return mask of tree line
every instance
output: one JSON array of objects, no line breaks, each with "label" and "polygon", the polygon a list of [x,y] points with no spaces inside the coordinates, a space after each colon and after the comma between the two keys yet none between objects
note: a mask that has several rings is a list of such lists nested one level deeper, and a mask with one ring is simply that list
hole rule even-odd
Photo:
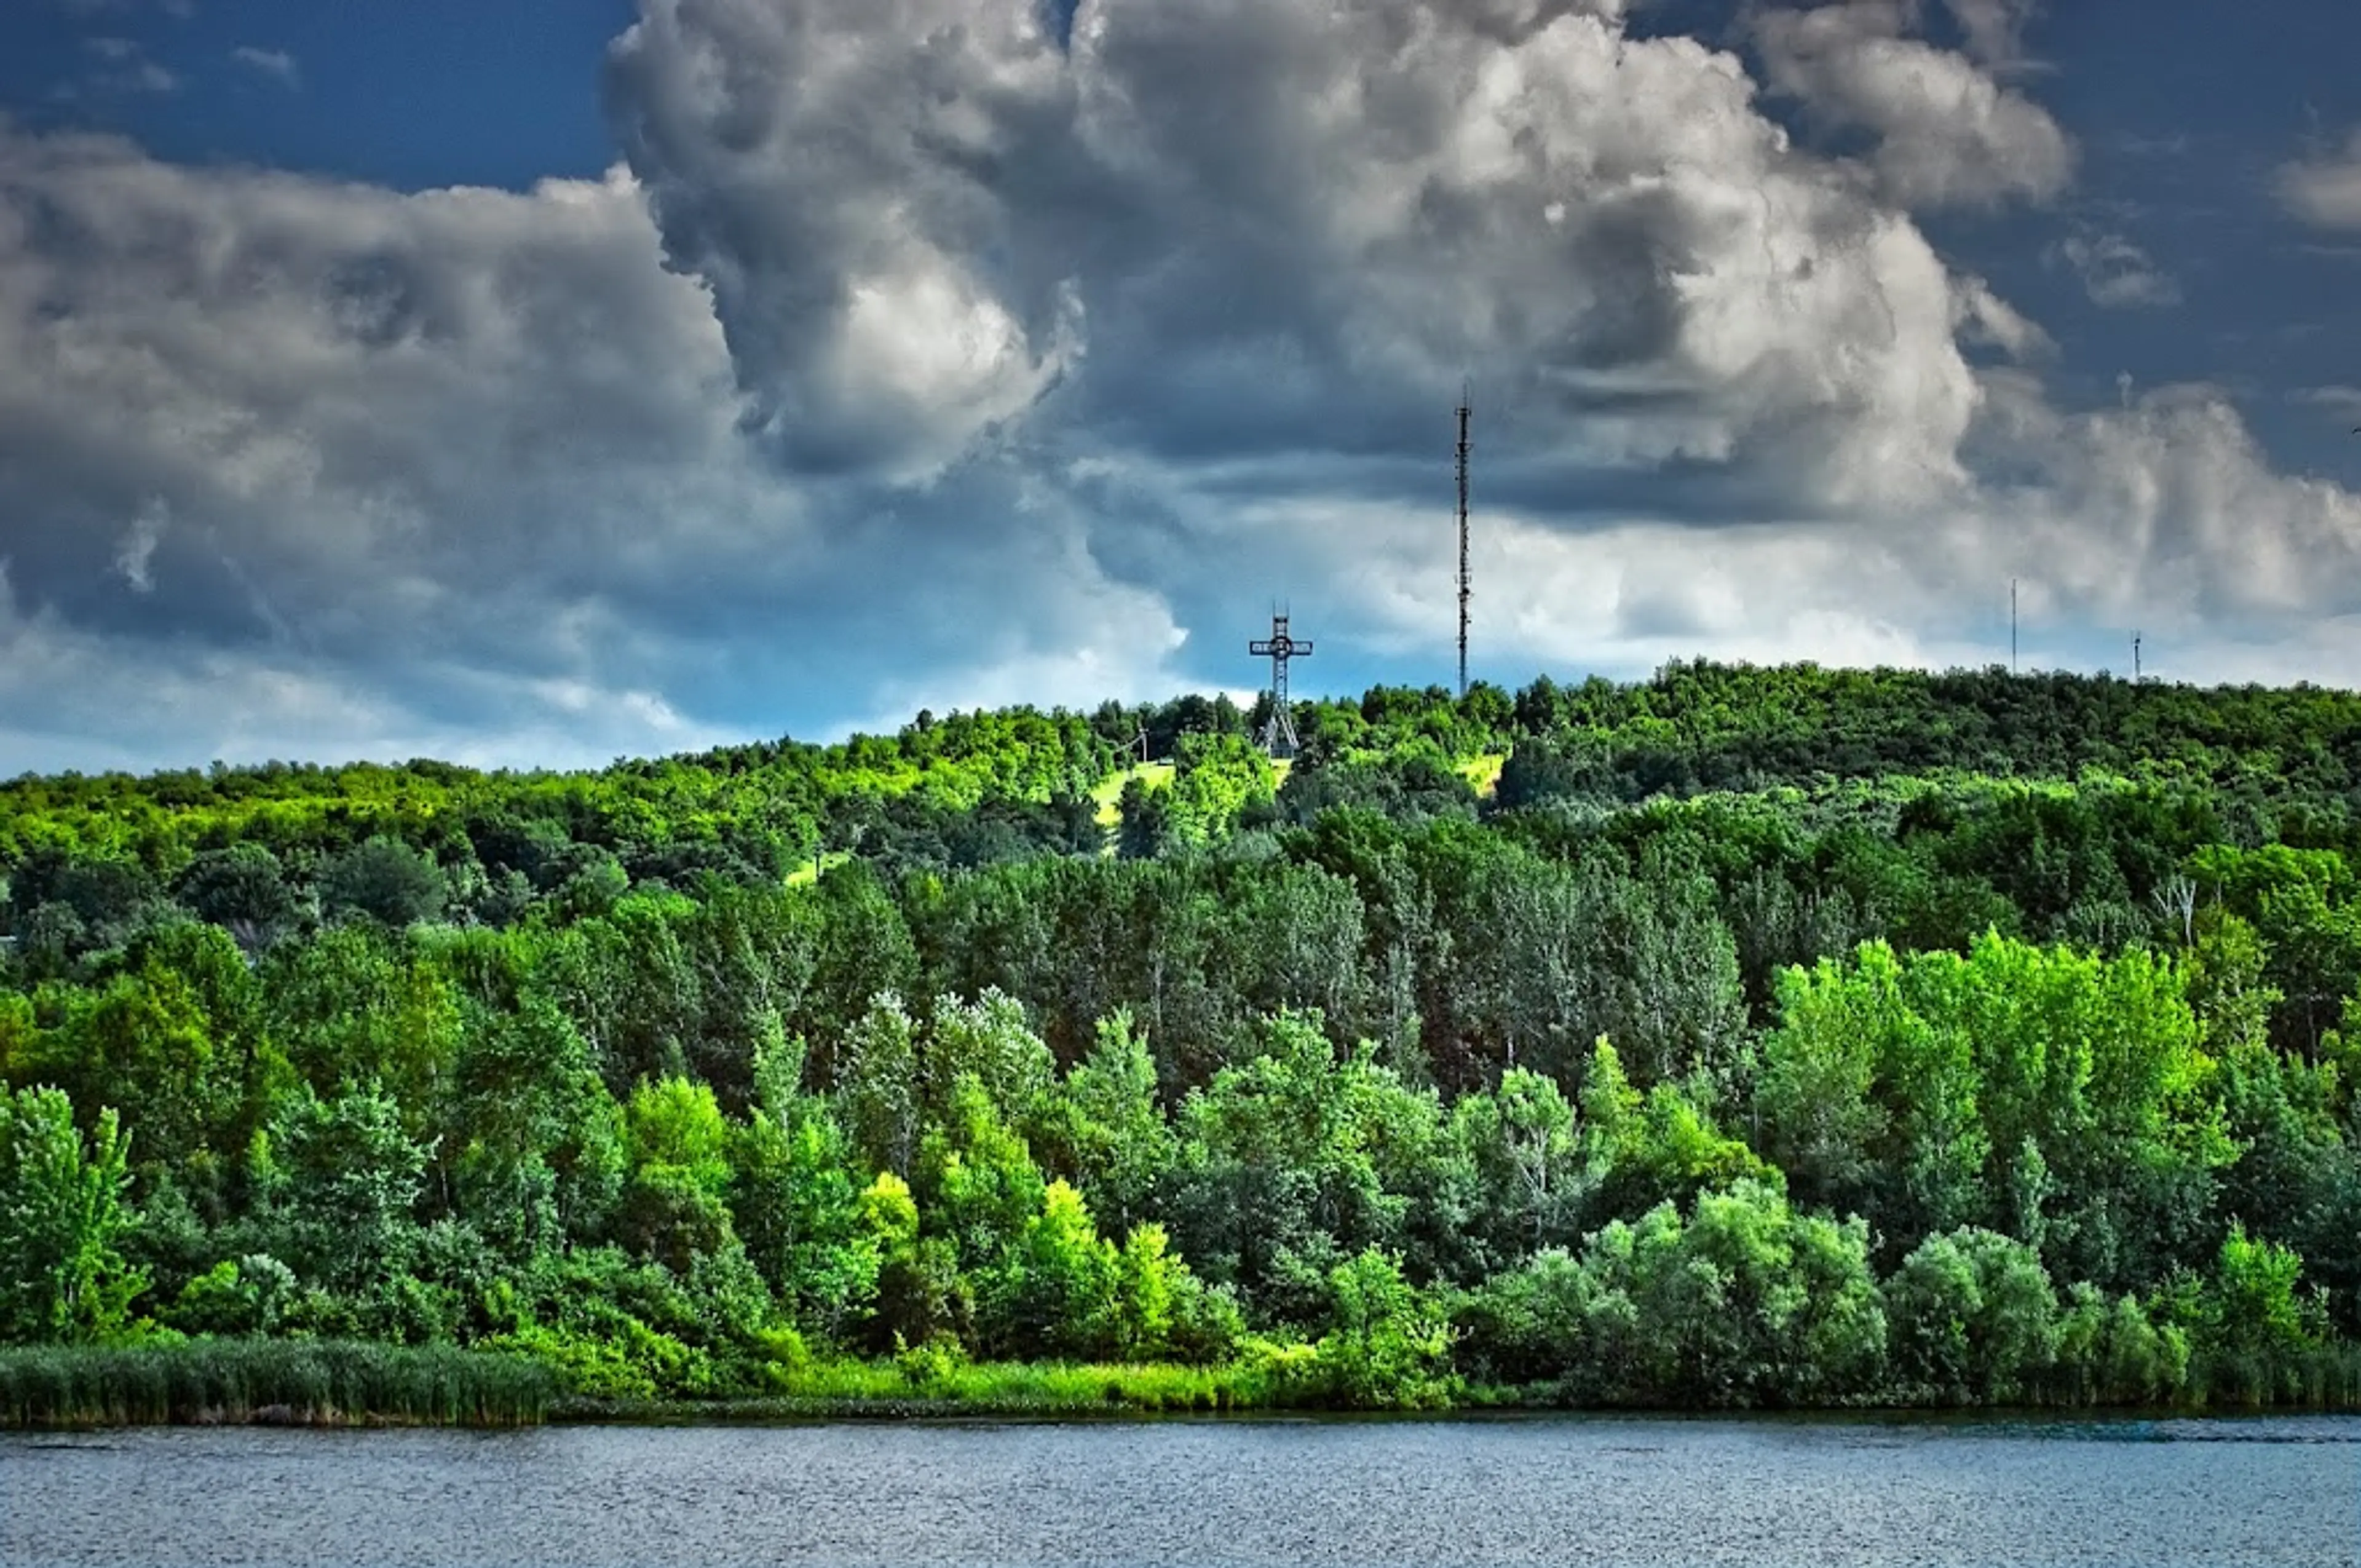
[{"label": "tree line", "polygon": [[[477,774],[434,766],[19,780],[0,795],[9,951],[1,977],[0,1341],[271,1335],[520,1350],[593,1392],[703,1395],[796,1388],[848,1357],[1248,1365],[1272,1398],[1347,1405],[1496,1397],[1690,1406],[2351,1398],[2361,1312],[2360,913],[2352,872],[2361,703],[2341,692],[2187,689],[2074,677],[1674,666],[1643,684],[1371,694],[1298,707],[1303,753],[1281,779],[1246,740],[1257,716],[1214,698],[1071,714],[960,715],[835,748],[754,747],[573,775]],[[1170,769],[1126,773],[1137,734]]]}]

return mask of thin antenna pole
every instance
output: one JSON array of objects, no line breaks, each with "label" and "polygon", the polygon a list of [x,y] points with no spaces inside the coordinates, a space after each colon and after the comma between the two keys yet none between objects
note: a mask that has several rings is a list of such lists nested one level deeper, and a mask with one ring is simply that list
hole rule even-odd
[{"label": "thin antenna pole", "polygon": [[1471,413],[1466,388],[1463,384],[1463,398],[1456,411],[1458,433],[1456,453],[1458,574],[1457,580],[1458,626],[1458,693],[1464,699],[1468,686],[1468,645],[1470,587],[1469,543],[1469,459],[1471,449],[1469,432]]},{"label": "thin antenna pole", "polygon": [[2018,601],[2017,580],[2012,577],[2010,587],[2011,595],[2011,670],[2013,674],[2018,671]]},{"label": "thin antenna pole", "polygon": [[2135,656],[2135,684],[2139,684],[2142,680],[2142,637],[2140,631],[2135,630],[2133,637],[2133,650]]}]

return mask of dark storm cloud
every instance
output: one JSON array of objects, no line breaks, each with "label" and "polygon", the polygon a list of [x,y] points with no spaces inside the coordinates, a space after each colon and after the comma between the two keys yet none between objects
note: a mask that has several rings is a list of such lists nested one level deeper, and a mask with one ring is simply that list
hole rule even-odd
[{"label": "dark storm cloud", "polygon": [[[842,683],[820,649],[868,647],[883,669],[998,654],[1025,663],[1042,639],[1107,642],[1115,620],[1142,627],[1151,665],[1171,641],[1129,591],[1102,583],[1032,479],[986,453],[959,458],[919,492],[864,482],[790,484],[740,436],[745,411],[704,291],[664,268],[643,201],[630,181],[553,183],[527,195],[459,190],[409,196],[280,175],[168,167],[115,140],[0,133],[0,767],[74,760],[73,737],[108,737],[155,758],[420,750],[576,759],[674,747],[799,715],[865,715],[874,692]],[[989,609],[944,607],[948,583]],[[947,576],[917,568],[915,541]]]},{"label": "dark storm cloud", "polygon": [[[1245,455],[1402,452],[1468,375],[1553,421],[1547,437],[1611,466],[1700,453],[1738,460],[1776,496],[1842,491],[1840,470],[1890,461],[1879,487],[1941,485],[1975,392],[1952,341],[1952,284],[1924,241],[1830,166],[1790,152],[1735,60],[1685,40],[1628,41],[1607,6],[1211,5],[1084,5],[1063,49],[1021,3],[778,5],[686,0],[657,5],[617,50],[611,93],[673,261],[709,284],[741,376],[799,463],[818,467],[917,466],[1042,404],[1064,439],[1185,465]],[[1749,462],[1758,438],[1780,448],[1776,461]]]},{"label": "dark storm cloud", "polygon": [[[2221,392],[2164,388],[2082,413],[2057,408],[2032,369],[2056,352],[2043,330],[1937,252],[1913,211],[2045,201],[2069,179],[2071,149],[2025,87],[2028,8],[2010,0],[1752,9],[1750,33],[1781,93],[1852,137],[1840,156],[1800,145],[1766,112],[1744,59],[1684,37],[1631,37],[1616,3],[1084,0],[1063,33],[1023,0],[653,0],[612,54],[606,91],[630,172],[525,192],[388,191],[255,171],[168,166],[119,141],[0,133],[0,766],[364,751],[573,761],[992,701],[1078,702],[1255,678],[1239,645],[1273,595],[1319,620],[1324,681],[1400,666],[1449,626],[1450,409],[1467,384],[1479,406],[1478,605],[1500,672],[1640,667],[1674,654],[1980,662],[1993,583],[2038,576],[2042,613],[2244,649],[2242,671],[2360,672],[2326,630],[2361,604],[2361,507],[2340,487],[2276,473]],[[2324,157],[2287,176],[2290,203],[2333,222],[2338,164]]]}]

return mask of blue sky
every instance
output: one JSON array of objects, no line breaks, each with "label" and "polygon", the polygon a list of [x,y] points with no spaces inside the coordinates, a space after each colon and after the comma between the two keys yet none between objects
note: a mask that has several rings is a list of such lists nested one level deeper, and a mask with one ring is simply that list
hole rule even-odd
[{"label": "blue sky", "polygon": [[246,162],[412,189],[480,183],[522,189],[546,176],[595,177],[617,157],[598,95],[604,46],[633,18],[629,0],[568,0],[557,5],[487,5],[448,0],[322,5],[295,0],[218,0],[172,7],[149,2],[92,6],[25,0],[0,20],[0,100],[21,124],[36,128],[101,127],[130,135],[156,156],[184,163]]},{"label": "blue sky", "polygon": [[2004,654],[2009,580],[2021,582],[2028,663],[2121,669],[2140,629],[2153,673],[2198,681],[2361,679],[2361,9],[2324,1],[1970,0],[1374,0],[1344,13],[1319,0],[1086,0],[1077,16],[1012,0],[583,0],[555,6],[210,0],[23,0],[0,15],[0,770],[432,753],[492,762],[575,762],[763,734],[827,735],[954,707],[1253,686],[1245,647],[1279,596],[1320,646],[1299,691],[1450,675],[1450,407],[1464,382],[1477,402],[1476,672],[1510,685],[1692,656],[1948,665]]}]

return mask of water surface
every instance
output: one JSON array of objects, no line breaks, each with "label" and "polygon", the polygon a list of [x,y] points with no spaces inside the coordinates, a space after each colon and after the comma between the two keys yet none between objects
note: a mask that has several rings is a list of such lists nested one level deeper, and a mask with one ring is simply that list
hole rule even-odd
[{"label": "water surface", "polygon": [[2155,1422],[1725,1420],[1573,1417],[1474,1421],[1180,1421],[1131,1424],[963,1423],[742,1428],[550,1428],[514,1433],[157,1429],[76,1436],[0,1435],[0,1559],[13,1564],[1426,1564],[2067,1565],[2361,1564],[2361,1418]]}]

